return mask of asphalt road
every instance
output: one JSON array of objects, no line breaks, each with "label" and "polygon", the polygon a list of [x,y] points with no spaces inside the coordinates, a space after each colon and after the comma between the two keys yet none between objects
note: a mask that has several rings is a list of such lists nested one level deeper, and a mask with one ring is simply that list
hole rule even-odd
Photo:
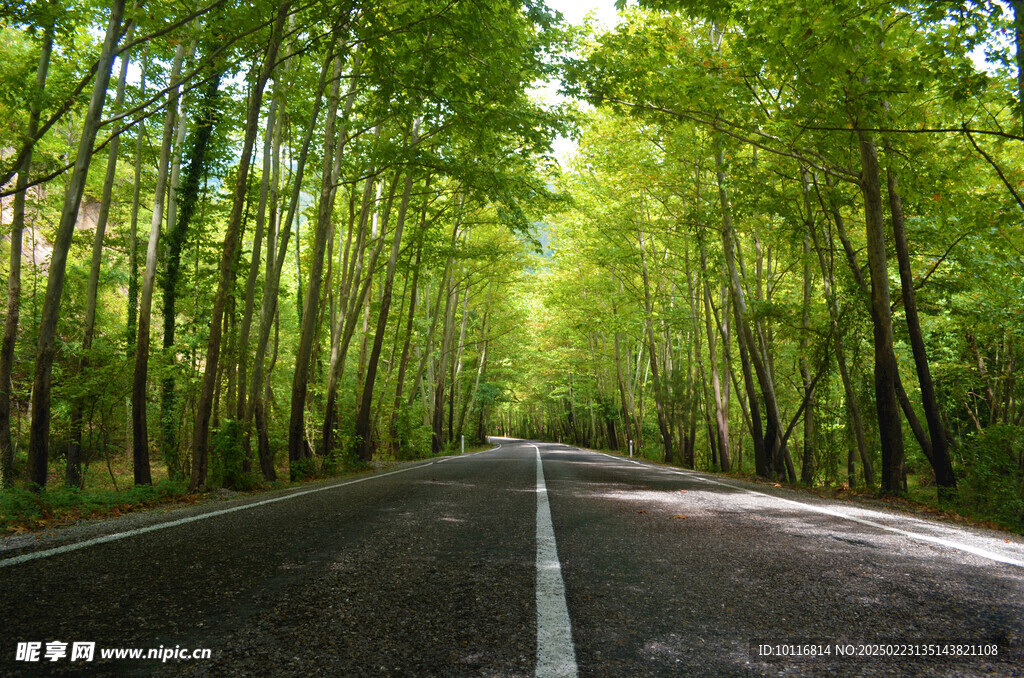
[{"label": "asphalt road", "polygon": [[[545,443],[493,439],[501,447],[479,454],[403,465],[389,472],[325,483],[290,492],[211,503],[170,512],[151,512],[0,542],[0,674],[397,676],[1024,675],[1024,543],[1018,538],[821,500],[782,489],[742,483]],[[209,650],[210,658],[102,659],[102,652],[117,649],[156,649],[159,655]],[[95,643],[93,660],[71,659],[74,643]],[[19,660],[19,644],[38,642],[38,661]]]}]

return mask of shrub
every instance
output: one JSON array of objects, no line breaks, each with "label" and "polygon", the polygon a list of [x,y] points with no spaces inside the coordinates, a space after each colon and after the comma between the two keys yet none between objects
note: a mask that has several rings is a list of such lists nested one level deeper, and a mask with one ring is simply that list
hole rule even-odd
[{"label": "shrub", "polygon": [[1024,446],[1024,431],[1019,427],[1004,425],[995,425],[967,437],[961,451],[963,466],[959,493],[961,506],[969,511],[990,517],[1019,529],[1024,528],[1024,480],[1020,469],[1019,462]]},{"label": "shrub", "polygon": [[210,485],[216,487],[224,487],[242,490],[253,489],[259,485],[259,480],[253,472],[244,470],[245,453],[242,438],[242,429],[241,422],[227,419],[213,435],[210,463]]}]

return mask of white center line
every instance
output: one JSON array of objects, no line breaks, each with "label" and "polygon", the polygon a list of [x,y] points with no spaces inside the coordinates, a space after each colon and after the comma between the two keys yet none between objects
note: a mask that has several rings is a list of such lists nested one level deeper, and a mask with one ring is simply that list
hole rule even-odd
[{"label": "white center line", "polygon": [[563,579],[559,560],[539,447],[532,445],[536,451],[537,514],[536,533],[537,544],[536,561],[537,656],[535,675],[539,678],[577,676],[577,666]]}]

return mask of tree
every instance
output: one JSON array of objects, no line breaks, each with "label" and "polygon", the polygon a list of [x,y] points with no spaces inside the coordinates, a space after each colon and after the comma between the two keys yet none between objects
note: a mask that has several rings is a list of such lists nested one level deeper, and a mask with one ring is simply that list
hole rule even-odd
[{"label": "tree", "polygon": [[31,406],[32,415],[31,434],[29,446],[28,479],[32,487],[41,488],[46,485],[49,453],[49,443],[51,372],[55,349],[55,336],[69,248],[83,193],[93,146],[100,123],[116,45],[118,41],[125,4],[124,0],[113,0],[88,110],[84,119],[72,175],[66,194],[51,258],[46,294],[41,315]]}]

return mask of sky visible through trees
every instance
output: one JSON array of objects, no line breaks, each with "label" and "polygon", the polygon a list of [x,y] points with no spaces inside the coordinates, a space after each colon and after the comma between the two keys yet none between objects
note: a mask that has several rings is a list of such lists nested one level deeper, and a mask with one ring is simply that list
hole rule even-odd
[{"label": "sky visible through trees", "polygon": [[0,473],[7,498],[145,488],[165,495],[221,487],[244,489],[449,452],[499,433],[625,452],[690,468],[754,475],[775,482],[903,495],[1020,528],[1024,525],[1024,411],[1017,369],[1024,360],[1024,110],[1023,3],[646,1],[640,3],[418,2],[146,3],[41,0],[3,5],[0,48],[0,275],[6,290],[0,370]]}]

